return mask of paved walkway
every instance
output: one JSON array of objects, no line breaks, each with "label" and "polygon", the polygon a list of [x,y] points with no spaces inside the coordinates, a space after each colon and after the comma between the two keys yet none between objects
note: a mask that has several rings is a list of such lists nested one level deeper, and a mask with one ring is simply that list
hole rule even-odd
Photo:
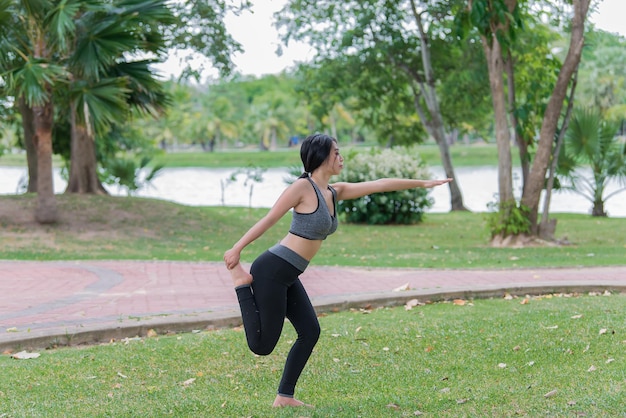
[{"label": "paved walkway", "polygon": [[[117,261],[43,262],[0,261],[0,351],[33,348],[42,348],[57,345],[93,343],[144,335],[151,329],[159,334],[240,325],[240,316],[229,273],[221,263]],[[494,296],[502,297],[505,292],[518,295],[559,292],[581,292],[614,290],[626,292],[626,266],[594,268],[530,269],[481,271],[476,270],[378,269],[311,266],[301,277],[318,312],[355,307],[401,304],[414,297],[421,301]]]}]

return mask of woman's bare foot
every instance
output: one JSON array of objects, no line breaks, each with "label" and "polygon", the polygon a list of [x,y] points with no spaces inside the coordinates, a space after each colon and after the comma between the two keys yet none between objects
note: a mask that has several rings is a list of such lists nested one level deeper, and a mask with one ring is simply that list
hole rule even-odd
[{"label": "woman's bare foot", "polygon": [[294,398],[277,395],[273,404],[273,407],[284,407],[288,406],[293,407],[306,407],[313,408],[313,405],[305,404],[305,403]]},{"label": "woman's bare foot", "polygon": [[245,271],[240,263],[239,263],[230,270],[233,283],[235,287],[251,284],[253,280],[252,275]]}]

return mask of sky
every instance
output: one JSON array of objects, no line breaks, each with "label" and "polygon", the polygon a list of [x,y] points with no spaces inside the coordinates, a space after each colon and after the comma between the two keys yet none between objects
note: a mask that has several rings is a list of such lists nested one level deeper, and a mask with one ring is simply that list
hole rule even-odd
[{"label": "sky", "polygon": [[[226,20],[226,25],[235,40],[241,43],[245,52],[237,55],[232,58],[237,67],[236,71],[242,74],[259,76],[278,73],[285,69],[292,67],[299,61],[307,61],[313,57],[313,53],[309,47],[304,44],[290,43],[289,47],[282,47],[282,55],[278,56],[276,52],[280,44],[277,31],[272,25],[274,13],[281,9],[287,0],[250,0],[253,4],[253,12],[246,12],[238,16],[229,16]],[[626,0],[603,0],[600,4],[597,12],[590,15],[590,19],[598,28],[626,36],[626,24],[624,20],[626,13]],[[158,67],[162,72],[176,75],[176,69],[181,67],[179,61],[183,52],[177,56],[173,56],[165,63]],[[194,67],[199,68],[202,64],[207,65],[206,60],[198,59],[193,61]],[[214,70],[208,69],[203,74],[218,76]]]}]

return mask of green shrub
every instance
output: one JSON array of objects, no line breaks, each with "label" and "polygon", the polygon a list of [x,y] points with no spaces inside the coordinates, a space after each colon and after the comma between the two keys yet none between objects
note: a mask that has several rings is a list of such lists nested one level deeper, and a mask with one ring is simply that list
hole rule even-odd
[{"label": "green shrub", "polygon": [[[433,205],[433,200],[428,197],[428,190],[420,188],[401,191],[378,193],[348,201],[339,201],[338,210],[344,221],[352,223],[383,224],[414,224],[421,221],[425,210]],[[345,156],[345,166],[337,181],[358,182],[394,177],[399,178],[428,179],[430,175],[416,148],[398,147],[391,149],[373,149],[369,152],[350,153]]]},{"label": "green shrub", "polygon": [[526,234],[530,232],[531,226],[529,218],[529,209],[523,205],[517,205],[515,201],[510,201],[501,203],[495,202],[491,202],[488,206],[491,211],[486,216],[487,226],[492,238],[499,236],[505,237],[515,235]]}]

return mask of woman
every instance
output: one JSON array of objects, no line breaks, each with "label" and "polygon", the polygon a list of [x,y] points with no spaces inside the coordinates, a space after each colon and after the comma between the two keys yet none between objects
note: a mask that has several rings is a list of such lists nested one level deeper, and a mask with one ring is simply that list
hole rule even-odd
[{"label": "woman", "polygon": [[[253,352],[260,355],[271,354],[280,336],[286,316],[297,331],[298,336],[289,353],[273,406],[302,406],[306,404],[294,398],[296,383],[320,335],[320,328],[315,311],[299,278],[320,248],[324,239],[337,229],[336,201],[353,199],[374,193],[402,190],[420,187],[429,188],[447,183],[452,180],[422,180],[389,178],[357,183],[340,182],[329,185],[330,176],[339,174],[343,167],[343,158],[340,154],[337,142],[334,138],[320,133],[307,137],[301,144],[301,158],[306,172],[283,192],[269,212],[243,235],[241,239],[224,255],[225,264],[231,273],[241,310],[247,342]],[[268,230],[292,208],[293,216],[290,230],[280,242],[263,253],[253,263],[249,274],[240,264],[241,251]]]}]

